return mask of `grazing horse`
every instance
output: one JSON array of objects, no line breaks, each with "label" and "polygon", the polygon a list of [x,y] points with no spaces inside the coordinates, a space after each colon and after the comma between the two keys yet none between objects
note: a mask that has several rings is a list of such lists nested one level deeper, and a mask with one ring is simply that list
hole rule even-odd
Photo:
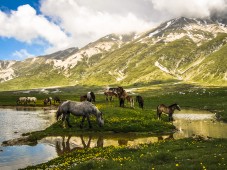
[{"label": "grazing horse", "polygon": [[134,98],[133,97],[128,95],[127,97],[126,95],[126,99],[128,103],[129,101],[131,108],[134,108]]},{"label": "grazing horse", "polygon": [[117,93],[118,88],[110,88],[107,90],[115,93]]},{"label": "grazing horse", "polygon": [[139,107],[143,109],[144,105],[144,101],[142,97],[143,96],[138,96],[140,95],[136,96],[136,102],[138,102],[139,106]]},{"label": "grazing horse", "polygon": [[20,104],[25,104],[23,105],[27,104],[27,97],[19,97],[17,100],[17,105]]},{"label": "grazing horse", "polygon": [[125,97],[126,99],[127,94],[125,90],[121,87],[118,87],[117,90],[117,92],[120,104],[120,107],[124,107]]},{"label": "grazing horse", "polygon": [[87,95],[82,95],[84,96],[80,96],[80,101],[82,102],[83,101],[87,101]]},{"label": "grazing horse", "polygon": [[89,124],[89,128],[92,128],[90,121],[90,116],[91,114],[95,115],[97,120],[98,124],[100,127],[104,125],[104,121],[102,117],[102,112],[100,112],[96,106],[91,103],[87,101],[83,102],[65,101],[59,106],[57,111],[56,114],[57,121],[62,114],[63,114],[62,120],[63,122],[66,118],[66,121],[69,127],[72,127],[69,122],[69,119],[70,113],[74,115],[75,116],[81,116],[83,117],[80,125],[80,128],[83,128],[83,124],[85,120],[86,117]]},{"label": "grazing horse", "polygon": [[106,101],[112,101],[112,100],[114,96],[117,97],[118,97],[117,93],[110,91],[105,91],[104,94],[106,97]]},{"label": "grazing horse", "polygon": [[44,102],[44,105],[47,105],[49,103],[51,106],[52,102],[51,104],[52,98],[53,97],[47,97],[49,98],[45,98],[43,102]]},{"label": "grazing horse", "polygon": [[168,107],[163,104],[158,105],[157,108],[157,115],[159,120],[161,117],[162,112],[168,114],[169,118],[169,121],[173,121],[173,117],[172,116],[175,110],[176,109],[180,111],[181,110],[179,105],[175,103],[176,104],[173,104],[169,106]]},{"label": "grazing horse", "polygon": [[134,98],[133,97],[128,95],[128,94],[122,87],[118,87],[117,92],[119,99],[120,103],[120,107],[124,107],[125,98],[129,103],[130,101],[130,105],[133,109],[134,107]]},{"label": "grazing horse", "polygon": [[59,103],[61,103],[61,101],[59,97],[58,96],[54,96],[53,98],[54,102],[54,104],[58,102]]},{"label": "grazing horse", "polygon": [[88,92],[87,95],[87,101],[91,102],[95,102],[95,96],[94,92],[90,91],[92,92]]},{"label": "grazing horse", "polygon": [[36,97],[27,97],[27,103],[30,104],[31,102],[35,105],[36,105],[37,99]]}]

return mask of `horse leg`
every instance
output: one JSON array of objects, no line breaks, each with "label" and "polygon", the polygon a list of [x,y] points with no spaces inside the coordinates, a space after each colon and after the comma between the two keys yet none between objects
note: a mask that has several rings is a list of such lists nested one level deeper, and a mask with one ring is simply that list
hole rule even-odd
[{"label": "horse leg", "polygon": [[140,106],[143,110],[143,103],[141,101]]},{"label": "horse leg", "polygon": [[93,128],[92,127],[89,116],[88,114],[87,119],[89,126],[89,128]]},{"label": "horse leg", "polygon": [[83,116],[80,126],[81,130],[83,128],[83,124],[85,120],[86,116]]},{"label": "horse leg", "polygon": [[161,112],[157,111],[158,120],[162,119],[161,118]]},{"label": "horse leg", "polygon": [[173,116],[172,118],[173,113],[169,113],[169,122],[172,121],[173,121]]},{"label": "horse leg", "polygon": [[134,109],[134,99],[132,99],[132,106]]},{"label": "horse leg", "polygon": [[122,98],[120,98],[120,107],[124,107],[124,99]]},{"label": "horse leg", "polygon": [[72,125],[70,125],[69,119],[70,113],[67,113],[66,116],[66,121],[68,125],[68,127],[70,127],[71,129]]}]

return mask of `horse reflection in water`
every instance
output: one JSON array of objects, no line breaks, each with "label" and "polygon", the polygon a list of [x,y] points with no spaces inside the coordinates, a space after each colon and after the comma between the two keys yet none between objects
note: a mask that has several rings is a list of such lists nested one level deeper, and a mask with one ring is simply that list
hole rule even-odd
[{"label": "horse reflection in water", "polygon": [[159,136],[158,137],[158,141],[163,141],[174,140],[173,134],[168,135],[167,137]]},{"label": "horse reflection in water", "polygon": [[[63,136],[62,137],[62,141],[56,141],[56,151],[58,155],[59,156],[63,155],[63,154],[72,152],[76,150],[86,149],[91,147],[92,137],[93,136],[88,136],[88,138],[89,139],[85,140],[83,135],[81,135],[79,136],[82,144],[82,146],[76,145],[78,146],[72,147],[72,145],[70,145],[70,141],[72,137],[73,136],[67,136],[69,137]],[[96,143],[96,147],[103,147],[103,142],[104,144],[103,140],[104,140],[102,136],[99,136]]]}]

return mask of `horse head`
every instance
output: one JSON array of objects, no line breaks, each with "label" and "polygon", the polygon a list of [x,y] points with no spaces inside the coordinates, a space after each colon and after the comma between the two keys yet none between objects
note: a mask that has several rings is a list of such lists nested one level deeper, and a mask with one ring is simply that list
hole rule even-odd
[{"label": "horse head", "polygon": [[181,109],[179,105],[175,103],[175,109],[179,110],[180,112],[181,110]]},{"label": "horse head", "polygon": [[104,119],[102,117],[103,113],[97,109],[97,117],[96,115],[98,124],[101,128],[104,124]]}]

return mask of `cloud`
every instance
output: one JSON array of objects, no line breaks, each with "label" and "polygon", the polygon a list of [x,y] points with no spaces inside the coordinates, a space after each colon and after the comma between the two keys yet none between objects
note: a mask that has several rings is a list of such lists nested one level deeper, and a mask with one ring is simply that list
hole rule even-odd
[{"label": "cloud", "polygon": [[209,17],[213,15],[220,17],[221,16],[227,16],[227,0],[216,0],[214,1],[208,0],[127,0],[75,0],[41,0],[40,3],[39,15],[34,8],[28,5],[19,6],[17,10],[5,13],[0,10],[0,37],[15,38],[16,40],[30,44],[38,44],[45,48],[45,52],[49,53],[75,46],[82,47],[89,43],[98,39],[108,34],[115,33],[120,33],[141,32],[151,29],[158,24],[167,20],[170,19],[183,16],[186,17]]},{"label": "cloud", "polygon": [[60,27],[54,23],[49,21],[49,20],[42,15],[37,15],[37,14],[34,8],[33,8],[29,5],[24,5],[18,7],[17,11],[12,11],[8,14],[4,13],[0,11],[0,36],[3,37],[11,38],[12,37],[16,39],[21,42],[29,43],[29,44],[41,42],[48,46],[47,50],[51,51],[53,47],[53,49],[63,49],[67,48],[70,44],[71,40],[69,36],[63,31],[62,31]]},{"label": "cloud", "polygon": [[[115,33],[123,33],[138,32],[150,29],[153,24],[151,20],[149,21],[144,18],[140,16],[136,15],[135,10],[136,8],[134,4],[131,10],[129,10],[126,8],[122,9],[120,1],[119,2],[111,1],[105,2],[101,5],[101,0],[96,0],[95,6],[91,6],[94,4],[94,1],[86,1],[87,3],[82,2],[84,1],[66,0],[57,0],[59,1],[51,0],[46,0],[41,2],[41,10],[43,14],[50,17],[54,22],[60,24],[61,28],[71,35],[74,40],[75,45],[80,46],[80,47],[88,43],[108,34]],[[130,1],[126,1],[129,3],[125,3],[130,6]],[[119,8],[121,9],[117,9],[116,4]],[[112,6],[114,9],[110,10]],[[133,1],[135,4],[135,0]],[[137,0],[137,4],[139,4]]]},{"label": "cloud", "polygon": [[187,17],[194,17],[199,18],[210,17],[212,13],[212,11],[218,11],[223,12],[221,11],[226,11],[227,7],[226,2],[226,0],[217,0],[213,1],[207,0],[189,0],[191,1],[185,0],[150,0],[152,3],[155,10],[160,13],[165,13],[166,16],[171,16],[172,18],[184,16]]},{"label": "cloud", "polygon": [[29,53],[28,52],[26,49],[22,49],[18,51],[16,51],[11,55],[13,56],[17,59],[22,60],[28,58],[34,57],[35,56]]}]

